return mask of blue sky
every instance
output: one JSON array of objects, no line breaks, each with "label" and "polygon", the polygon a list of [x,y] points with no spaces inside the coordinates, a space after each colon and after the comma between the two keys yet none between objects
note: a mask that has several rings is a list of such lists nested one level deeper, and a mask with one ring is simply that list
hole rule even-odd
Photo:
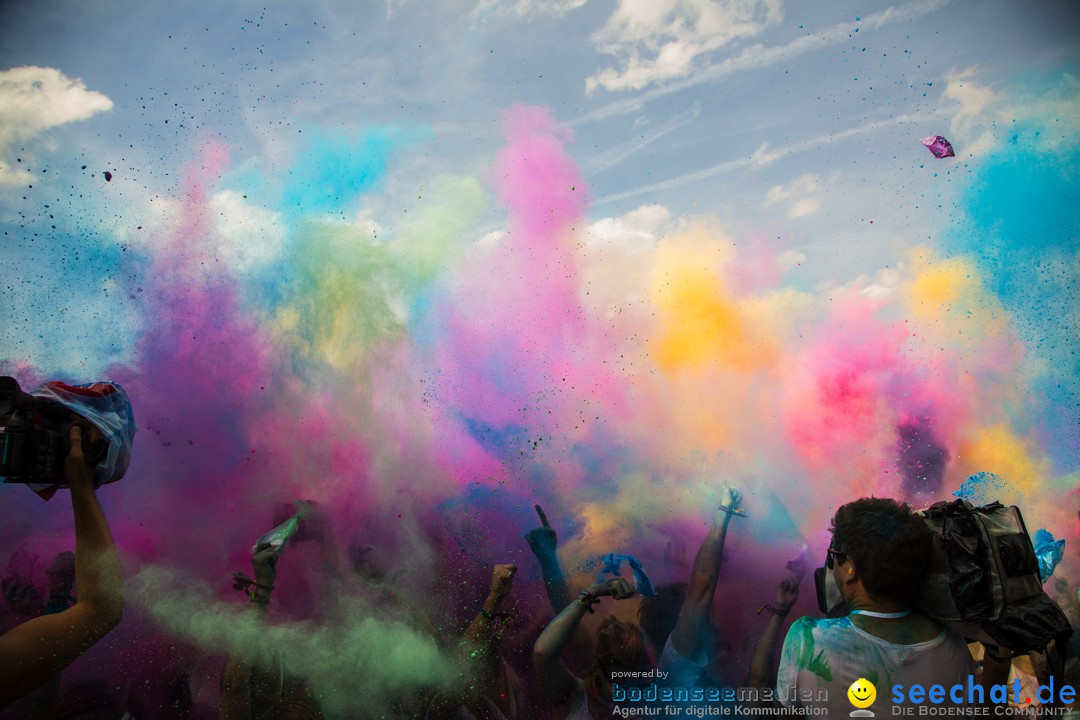
[{"label": "blue sky", "polygon": [[[46,268],[67,250],[26,248],[26,237],[56,224],[71,237],[90,235],[123,246],[161,198],[176,195],[179,170],[211,138],[231,149],[231,170],[221,202],[272,236],[276,209],[260,201],[286,178],[306,132],[381,133],[396,147],[385,176],[366,200],[359,219],[392,236],[434,178],[451,175],[487,178],[503,138],[499,114],[515,102],[548,106],[574,137],[568,149],[581,167],[592,197],[588,219],[596,231],[648,236],[690,214],[715,217],[735,239],[764,238],[782,252],[795,287],[885,282],[908,245],[934,243],[964,210],[958,205],[984,159],[1009,139],[1008,123],[1033,112],[1075,140],[1077,93],[1069,83],[1078,69],[1080,6],[1069,1],[919,0],[891,3],[795,2],[788,0],[479,0],[475,2],[84,3],[5,2],[0,47],[0,210],[9,273]],[[937,161],[918,142],[932,133],[950,137],[958,157]],[[496,202],[470,232],[477,238],[499,231],[506,218]],[[12,293],[27,317],[34,315],[33,298],[24,290]]]}]

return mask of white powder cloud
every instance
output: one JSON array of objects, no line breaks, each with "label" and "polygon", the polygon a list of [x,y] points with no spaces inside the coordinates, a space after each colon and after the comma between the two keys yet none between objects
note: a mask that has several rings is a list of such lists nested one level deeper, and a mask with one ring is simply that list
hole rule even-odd
[{"label": "white powder cloud", "polygon": [[240,194],[230,190],[216,192],[210,199],[210,207],[214,217],[214,227],[219,238],[218,253],[221,259],[235,269],[241,271],[269,264],[280,256],[286,242],[285,230],[279,213],[248,204]]}]

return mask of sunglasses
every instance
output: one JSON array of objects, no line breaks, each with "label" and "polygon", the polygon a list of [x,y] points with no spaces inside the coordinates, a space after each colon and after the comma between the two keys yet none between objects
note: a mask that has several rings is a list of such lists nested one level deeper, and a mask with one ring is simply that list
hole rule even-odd
[{"label": "sunglasses", "polygon": [[[848,555],[831,547],[827,551],[827,556],[826,567],[831,570],[837,563],[841,563],[848,557]],[[835,559],[839,557],[839,560]]]}]

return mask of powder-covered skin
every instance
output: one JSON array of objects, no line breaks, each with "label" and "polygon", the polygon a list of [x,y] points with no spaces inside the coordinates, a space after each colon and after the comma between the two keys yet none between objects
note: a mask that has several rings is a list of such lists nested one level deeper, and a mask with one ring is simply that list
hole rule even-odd
[{"label": "powder-covered skin", "polygon": [[[539,573],[522,536],[537,523],[531,507],[540,502],[557,529],[565,569],[609,553],[638,557],[654,584],[682,581],[728,482],[742,490],[746,517],[732,517],[716,622],[731,643],[731,663],[746,662],[754,639],[745,620],[764,599],[797,546],[823,558],[829,517],[840,503],[865,495],[893,496],[921,506],[950,498],[969,477],[991,472],[1001,484],[964,484],[963,497],[1020,504],[1029,527],[1044,527],[1067,543],[1056,577],[1076,577],[1078,452],[1076,336],[1076,137],[1034,151],[1007,144],[970,174],[964,204],[937,237],[899,245],[893,284],[882,290],[866,278],[836,277],[814,290],[788,283],[769,246],[727,234],[722,217],[704,215],[666,224],[651,236],[604,243],[588,234],[590,190],[573,156],[572,138],[545,107],[513,106],[503,116],[505,141],[485,166],[429,179],[409,211],[382,225],[367,216],[395,163],[415,162],[423,132],[312,130],[310,144],[275,174],[234,166],[224,143],[209,142],[180,174],[180,185],[132,244],[105,226],[81,235],[79,258],[59,264],[30,249],[10,259],[18,268],[48,266],[49,288],[73,287],[70,305],[34,304],[16,340],[0,347],[0,369],[29,386],[40,379],[115,380],[129,390],[140,429],[127,478],[99,492],[131,581],[130,603],[159,627],[213,653],[263,651],[255,630],[237,619],[230,573],[249,569],[251,541],[271,528],[274,505],[307,497],[323,504],[341,546],[374,545],[374,561],[432,616],[429,630],[358,601],[346,618],[324,626],[307,619],[323,586],[311,545],[289,546],[283,555],[268,639],[306,637],[291,668],[310,679],[328,706],[385,708],[389,692],[445,684],[457,667],[440,642],[460,632],[487,592],[492,562],[518,563],[514,594],[531,615],[544,608]],[[63,494],[47,504],[21,487],[4,486],[0,552],[28,548],[41,556],[70,547],[72,532]],[[268,223],[256,241],[227,231],[260,218]],[[365,681],[350,689],[334,663],[348,663]],[[799,606],[808,613],[814,596],[807,582]],[[1017,130],[1019,138],[1041,127],[1036,117]],[[483,223],[492,208],[502,214],[497,229]],[[262,212],[239,216],[240,199]],[[57,218],[72,238],[77,219]],[[1038,198],[1038,214],[1019,207]]]}]

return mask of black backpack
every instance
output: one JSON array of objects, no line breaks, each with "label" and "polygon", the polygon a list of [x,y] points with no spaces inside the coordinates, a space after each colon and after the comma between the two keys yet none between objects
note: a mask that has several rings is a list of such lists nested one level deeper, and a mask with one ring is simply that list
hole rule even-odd
[{"label": "black backpack", "polygon": [[1021,654],[1034,651],[1045,652],[1052,645],[1063,665],[1065,646],[1071,633],[1069,621],[1062,610],[1044,591],[1033,546],[1019,509],[996,502],[977,507],[962,499],[939,502],[920,512],[934,535],[934,543],[925,578],[920,588],[917,604],[921,611],[967,638],[998,649],[994,654]]}]

